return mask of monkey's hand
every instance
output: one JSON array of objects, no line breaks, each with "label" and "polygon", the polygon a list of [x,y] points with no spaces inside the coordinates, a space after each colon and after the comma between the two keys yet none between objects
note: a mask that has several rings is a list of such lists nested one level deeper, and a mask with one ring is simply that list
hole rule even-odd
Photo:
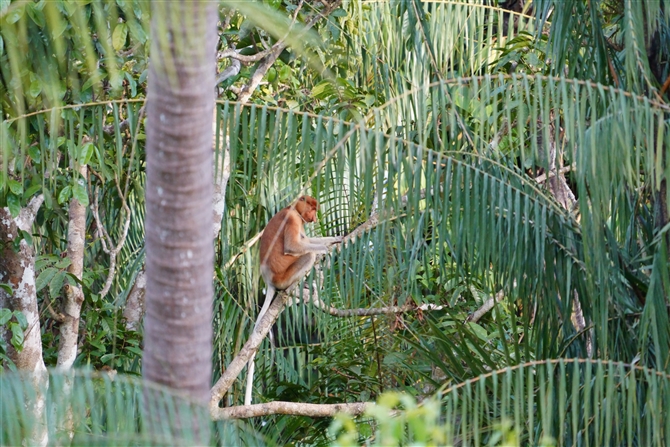
[{"label": "monkey's hand", "polygon": [[332,237],[324,238],[324,241],[327,246],[331,246],[342,243],[344,239],[343,236],[334,236],[336,237]]}]

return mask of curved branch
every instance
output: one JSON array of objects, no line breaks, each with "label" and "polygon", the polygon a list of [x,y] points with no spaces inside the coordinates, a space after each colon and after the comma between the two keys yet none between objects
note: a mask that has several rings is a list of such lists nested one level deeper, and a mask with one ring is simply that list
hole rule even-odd
[{"label": "curved branch", "polygon": [[288,292],[280,292],[276,296],[266,313],[258,322],[258,326],[252,333],[249,339],[240,351],[228,366],[211,390],[210,411],[213,416],[217,412],[219,402],[230,388],[242,370],[257,350],[281,312],[283,310],[288,298]]},{"label": "curved branch", "polygon": [[501,289],[494,297],[490,297],[481,307],[467,317],[466,322],[471,322],[476,323],[499,302],[504,298],[504,294]]},{"label": "curved branch", "polygon": [[[228,79],[239,74],[241,68],[241,64],[239,58],[232,58],[231,65],[226,68],[219,76],[216,81],[216,86]],[[236,50],[232,49],[233,53],[237,54]]]}]

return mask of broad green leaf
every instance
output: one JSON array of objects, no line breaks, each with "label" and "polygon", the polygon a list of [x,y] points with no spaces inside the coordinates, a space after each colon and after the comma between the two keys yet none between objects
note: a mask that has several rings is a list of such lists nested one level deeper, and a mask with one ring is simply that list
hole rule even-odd
[{"label": "broad green leaf", "polygon": [[42,255],[38,256],[35,262],[35,270],[40,271],[48,266],[52,266],[61,260],[60,256],[52,255]]},{"label": "broad green leaf", "polygon": [[283,65],[279,70],[278,74],[281,81],[287,81],[290,77],[292,73],[292,71],[290,67],[286,65]]},{"label": "broad green leaf", "polygon": [[25,5],[20,5],[17,7],[13,8],[11,12],[7,15],[5,21],[6,19],[8,23],[13,24],[17,22],[23,17],[24,9]]},{"label": "broad green leaf", "polygon": [[471,322],[470,321],[469,326],[473,333],[481,340],[485,342],[489,342],[489,337],[487,331],[480,324]]},{"label": "broad green leaf", "polygon": [[41,152],[39,147],[37,146],[30,146],[28,149],[28,153],[33,161],[37,163],[41,163]]},{"label": "broad green leaf", "polygon": [[23,312],[15,311],[14,310],[13,314],[15,317],[20,327],[20,328],[24,329],[28,328],[28,323],[25,315]]},{"label": "broad green leaf", "polygon": [[52,39],[59,39],[68,28],[69,24],[68,21],[61,18],[56,19],[49,21],[49,28],[51,32]]},{"label": "broad green leaf", "polygon": [[89,76],[87,80],[84,83],[81,88],[82,91],[85,91],[90,88],[95,84],[99,82],[100,82],[101,76],[97,73],[92,74],[94,75]]},{"label": "broad green leaf", "polygon": [[77,179],[73,189],[72,190],[72,194],[73,198],[77,200],[84,206],[88,206],[89,202],[87,187],[83,179]]},{"label": "broad green leaf", "polygon": [[88,142],[81,146],[79,154],[78,161],[80,165],[85,165],[89,164],[89,162],[95,150],[95,146],[92,142]]},{"label": "broad green leaf", "polygon": [[31,198],[37,193],[42,190],[42,185],[40,184],[30,185],[24,192],[24,197],[27,199]]},{"label": "broad green leaf", "polygon": [[39,6],[39,4],[34,3],[30,3],[27,7],[27,12],[30,17],[36,25],[37,24],[40,28],[44,28],[46,22],[44,14],[42,10]]},{"label": "broad green leaf", "polygon": [[100,361],[104,364],[110,363],[108,362],[116,357],[116,354],[110,353],[108,354],[106,354],[100,357]]},{"label": "broad green leaf", "polygon": [[58,260],[54,265],[55,268],[60,269],[64,269],[70,266],[72,261],[69,257],[65,257],[67,258],[58,259]]},{"label": "broad green leaf", "polygon": [[67,203],[72,195],[72,189],[70,185],[66,185],[61,191],[58,196],[58,203],[62,205],[63,204]]},{"label": "broad green leaf", "polygon": [[12,334],[11,341],[12,346],[18,351],[21,352],[22,350],[24,339],[24,331],[18,324],[14,323],[10,323],[9,325],[11,329]]},{"label": "broad green leaf", "polygon": [[334,94],[334,90],[330,81],[323,81],[317,85],[312,89],[311,93],[312,97],[323,99]]},{"label": "broad green leaf", "polygon": [[[6,308],[0,308],[0,326],[4,325],[11,319],[12,315],[12,311]],[[11,290],[6,293],[11,293]]]},{"label": "broad green leaf", "polygon": [[119,51],[123,49],[128,35],[128,26],[124,22],[118,23],[114,29],[112,36],[112,43],[114,50]]},{"label": "broad green leaf", "polygon": [[140,23],[136,20],[132,20],[127,23],[130,34],[133,39],[143,44],[147,42],[147,35],[144,29]]},{"label": "broad green leaf", "polygon": [[52,280],[55,274],[60,270],[52,267],[49,267],[42,271],[38,276],[36,282],[36,291],[38,292],[42,290]]},{"label": "broad green leaf", "polygon": [[8,184],[10,191],[20,197],[23,193],[23,186],[21,182],[12,179],[8,179]]},{"label": "broad green leaf", "polygon": [[9,209],[10,213],[12,217],[16,217],[19,215],[21,208],[20,201],[19,197],[18,197],[12,193],[10,193],[7,197],[7,205]]},{"label": "broad green leaf", "polygon": [[20,230],[20,233],[22,237],[27,243],[30,246],[34,245],[33,244],[32,234],[24,230]]},{"label": "broad green leaf", "polygon": [[65,279],[66,272],[61,270],[56,273],[52,279],[49,284],[49,292],[52,299],[60,295],[61,290]]},{"label": "broad green leaf", "polygon": [[36,98],[39,96],[42,91],[42,85],[39,79],[36,78],[31,81],[28,92],[32,98]]}]

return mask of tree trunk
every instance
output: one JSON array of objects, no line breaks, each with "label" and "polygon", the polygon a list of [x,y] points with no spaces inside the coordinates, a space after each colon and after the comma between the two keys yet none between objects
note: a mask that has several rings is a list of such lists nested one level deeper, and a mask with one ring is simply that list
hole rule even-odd
[{"label": "tree trunk", "polygon": [[[212,175],[212,117],[215,95],[215,52],[218,14],[216,1],[182,1],[152,2],[152,42],[147,111],[146,262],[146,307],[143,376],[147,380],[168,386],[204,407],[208,401],[211,379],[213,274],[212,207],[213,180]],[[160,423],[159,418],[148,423]]]},{"label": "tree trunk", "polygon": [[[57,362],[57,368],[61,370],[71,369],[77,355],[79,322],[84,295],[82,289],[77,285],[67,285],[63,310],[64,321],[60,325],[60,341]],[[69,207],[69,217],[67,254],[71,262],[68,272],[81,281],[83,275],[86,223],[86,206],[79,202],[76,198],[72,198]],[[86,179],[88,170],[86,164],[78,167],[72,166],[73,170],[78,170],[84,180]]]},{"label": "tree trunk", "polygon": [[[10,295],[0,287],[0,307],[23,313],[27,322],[27,327],[24,331],[22,350],[16,350],[9,341],[11,334],[3,332],[8,350],[8,356],[20,371],[25,372],[32,383],[34,392],[26,396],[26,426],[29,445],[47,445],[48,437],[46,426],[46,390],[48,386],[48,376],[42,356],[41,332],[35,282],[35,253],[31,244],[19,232],[30,232],[38,210],[43,202],[44,196],[40,195],[32,198],[28,205],[22,209],[17,217],[12,217],[8,208],[0,208],[0,283],[7,283],[13,288]],[[20,240],[16,247],[15,241]]]}]

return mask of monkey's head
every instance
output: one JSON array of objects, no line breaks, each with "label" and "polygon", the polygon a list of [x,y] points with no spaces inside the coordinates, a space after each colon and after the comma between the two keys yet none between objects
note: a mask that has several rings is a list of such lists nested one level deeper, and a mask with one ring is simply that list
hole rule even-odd
[{"label": "monkey's head", "polygon": [[295,206],[295,210],[300,214],[305,222],[315,222],[319,205],[316,199],[310,196],[301,196],[298,200]]}]

